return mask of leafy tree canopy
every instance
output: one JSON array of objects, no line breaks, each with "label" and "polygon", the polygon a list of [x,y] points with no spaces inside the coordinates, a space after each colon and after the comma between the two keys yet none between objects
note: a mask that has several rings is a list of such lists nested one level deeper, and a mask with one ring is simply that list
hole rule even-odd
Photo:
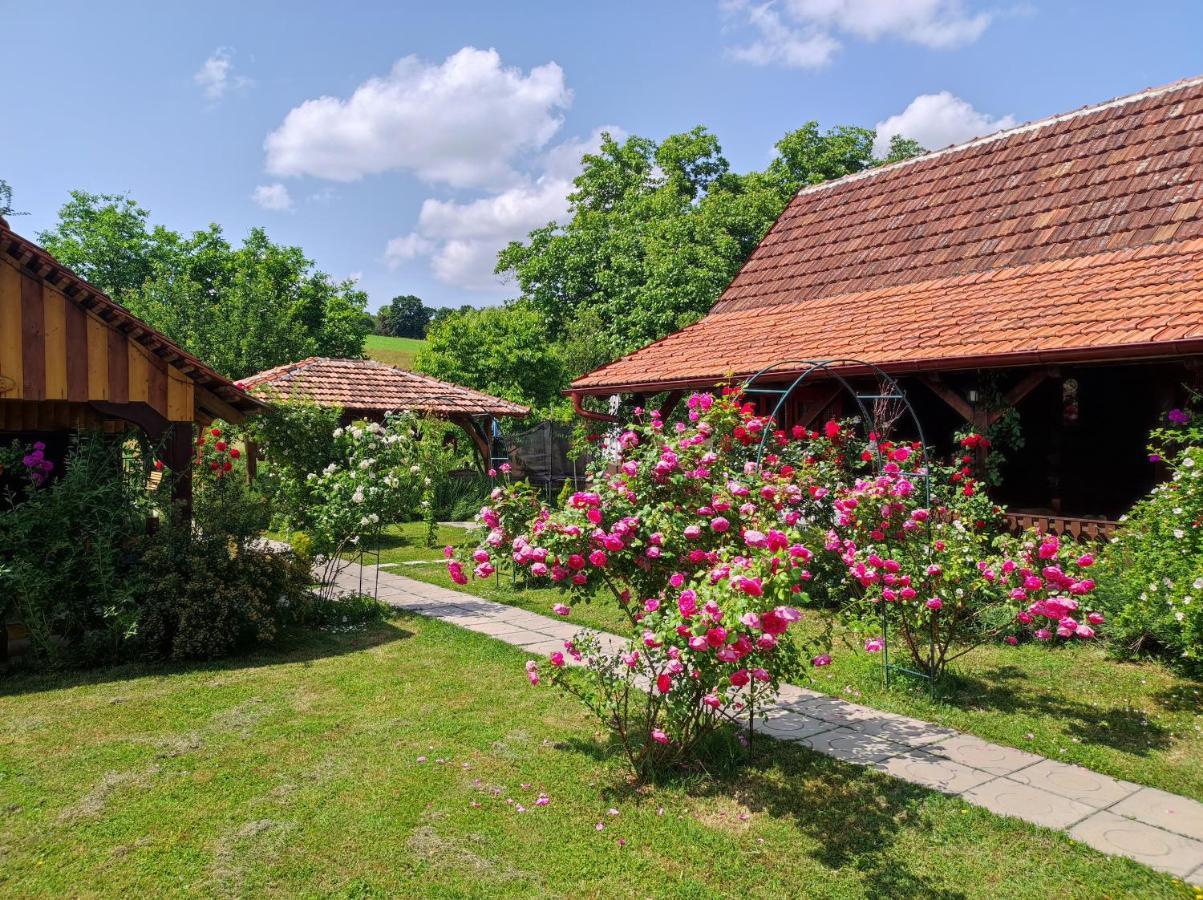
[{"label": "leafy tree canopy", "polygon": [[216,224],[187,236],[161,226],[150,226],[148,211],[127,196],[75,192],[61,209],[56,227],[39,235],[39,241],[58,259],[224,375],[236,378],[312,355],[359,357],[372,320],[365,310],[368,296],[350,281],[336,283],[316,269],[300,248],[274,244],[262,228],[253,229],[239,248],[230,244]]},{"label": "leafy tree canopy", "polygon": [[[569,198],[571,218],[565,225],[553,222],[531,232],[525,241],[513,242],[500,252],[497,271],[514,277],[524,301],[543,319],[552,339],[564,343],[563,356],[570,376],[635,350],[702,317],[798,189],[882,163],[872,156],[874,131],[845,125],[825,132],[813,121],[782,138],[776,156],[765,170],[741,174],[732,172],[716,137],[701,126],[657,142],[635,135],[619,143],[607,134],[598,152],[584,156],[584,167]],[[914,142],[895,138],[888,162],[922,152]]]},{"label": "leafy tree canopy", "polygon": [[427,333],[427,345],[416,355],[415,366],[417,370],[445,380],[464,385],[546,412],[563,407],[564,401],[559,392],[566,379],[559,348],[548,341],[542,317],[529,303],[518,302],[507,306],[453,312],[432,323]]},{"label": "leafy tree canopy", "polygon": [[12,189],[8,182],[4,179],[0,179],[0,216],[8,216],[21,213],[16,213],[12,206]]},{"label": "leafy tree canopy", "polygon": [[389,305],[381,308],[378,315],[378,323],[379,333],[390,336],[412,338],[423,338],[435,310],[424,305],[421,299],[413,295],[400,295],[392,298]]}]

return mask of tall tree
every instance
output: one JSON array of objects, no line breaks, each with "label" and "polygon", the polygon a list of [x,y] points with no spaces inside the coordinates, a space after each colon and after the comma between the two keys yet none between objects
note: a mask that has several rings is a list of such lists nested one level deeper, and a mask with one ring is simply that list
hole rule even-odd
[{"label": "tall tree", "polygon": [[[570,199],[570,219],[565,223],[551,223],[508,245],[499,255],[497,272],[514,276],[523,298],[542,317],[551,337],[561,342],[571,375],[635,350],[704,316],[798,188],[856,172],[880,163],[872,155],[874,131],[845,125],[824,132],[813,121],[781,138],[774,161],[763,171],[733,173],[715,136],[702,127],[655,142],[635,135],[620,143],[607,134],[598,152],[586,155]],[[898,145],[900,154],[916,148]]]},{"label": "tall tree", "polygon": [[381,334],[397,337],[416,338],[423,338],[435,310],[424,305],[421,299],[413,295],[400,295],[392,298],[389,304],[379,310],[379,328]]},{"label": "tall tree", "polygon": [[365,310],[368,297],[351,282],[334,283],[298,248],[273,243],[262,228],[253,229],[240,247],[233,247],[216,224],[187,236],[159,226],[150,227],[148,212],[126,196],[73,192],[55,227],[38,237],[55,256],[155,327],[225,375],[236,378],[311,355],[360,356],[372,322]]}]

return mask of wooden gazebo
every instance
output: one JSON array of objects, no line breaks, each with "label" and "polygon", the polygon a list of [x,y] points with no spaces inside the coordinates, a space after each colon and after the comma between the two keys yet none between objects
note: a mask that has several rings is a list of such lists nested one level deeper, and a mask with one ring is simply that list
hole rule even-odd
[{"label": "wooden gazebo", "polygon": [[194,423],[205,425],[218,418],[237,423],[264,405],[63,266],[40,246],[15,233],[0,217],[0,444],[15,439],[45,441],[50,458],[62,457],[70,432],[84,430],[119,432],[133,424],[161,446],[161,459],[173,474],[175,500],[190,506]]},{"label": "wooden gazebo", "polygon": [[403,370],[369,359],[347,359],[312,357],[298,362],[273,368],[244,379],[238,383],[264,400],[305,400],[342,409],[344,422],[360,419],[379,421],[390,412],[409,411],[443,418],[464,430],[473,442],[486,465],[492,456],[493,422],[500,417],[524,417],[530,413],[527,407],[472,389],[420,374]]}]

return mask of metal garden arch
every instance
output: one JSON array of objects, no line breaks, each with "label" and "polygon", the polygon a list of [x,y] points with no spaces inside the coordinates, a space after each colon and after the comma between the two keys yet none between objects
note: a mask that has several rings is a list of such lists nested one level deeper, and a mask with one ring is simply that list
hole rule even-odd
[{"label": "metal garden arch", "polygon": [[[931,479],[928,446],[921,423],[909,399],[894,378],[876,365],[855,359],[835,359],[831,360],[783,360],[762,369],[744,383],[743,390],[744,395],[778,397],[770,413],[775,422],[781,423],[780,414],[788,400],[809,380],[816,376],[834,379],[855,402],[877,473],[882,473],[885,462],[879,443],[883,430],[891,424],[882,422],[883,403],[900,403],[914,428],[920,445],[924,468],[914,474],[921,479],[926,508],[931,506]],[[882,652],[882,674],[884,683],[888,688],[893,670],[926,679],[934,696],[935,684],[931,676],[890,662],[890,649],[888,603],[879,603],[884,646]],[[876,393],[860,392],[843,373],[849,369],[861,371],[876,380]],[[757,452],[757,465],[761,462],[772,429],[764,429]],[[775,373],[798,373],[787,387],[774,386],[784,383],[772,380]],[[926,523],[929,557],[932,552],[930,517]],[[929,633],[929,660],[934,662],[935,642]]]}]

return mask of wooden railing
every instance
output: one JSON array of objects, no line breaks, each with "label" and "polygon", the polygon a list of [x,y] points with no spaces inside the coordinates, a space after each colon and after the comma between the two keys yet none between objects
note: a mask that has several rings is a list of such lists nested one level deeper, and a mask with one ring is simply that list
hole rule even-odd
[{"label": "wooden railing", "polygon": [[1049,533],[1083,542],[1099,542],[1109,539],[1114,533],[1117,526],[1116,522],[1108,519],[1020,513],[1006,513],[1006,518],[1009,530],[1016,533],[1032,528],[1041,533]]}]

